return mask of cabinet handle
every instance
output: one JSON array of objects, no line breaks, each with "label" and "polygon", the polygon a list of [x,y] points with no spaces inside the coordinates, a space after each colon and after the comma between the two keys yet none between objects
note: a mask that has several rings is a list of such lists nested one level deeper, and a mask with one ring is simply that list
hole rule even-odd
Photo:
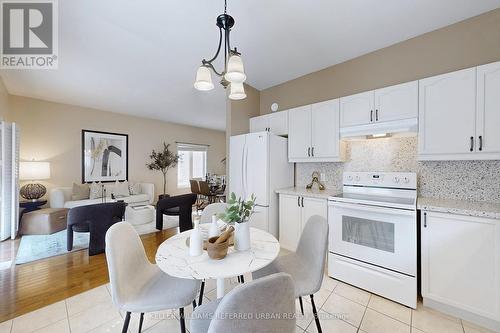
[{"label": "cabinet handle", "polygon": [[311,148],[311,154],[313,158],[314,156],[314,147]]},{"label": "cabinet handle", "polygon": [[427,228],[427,214],[428,213],[424,212],[424,228]]},{"label": "cabinet handle", "polygon": [[375,114],[375,118],[377,122],[378,120],[378,109],[376,109]]},{"label": "cabinet handle", "polygon": [[370,122],[373,122],[373,110],[371,110],[370,113]]},{"label": "cabinet handle", "polygon": [[302,207],[304,207],[304,197],[302,197]]},{"label": "cabinet handle", "polygon": [[470,151],[473,152],[474,148],[474,138],[472,135],[470,138]]},{"label": "cabinet handle", "polygon": [[300,207],[300,197],[298,197],[298,207]]},{"label": "cabinet handle", "polygon": [[308,156],[311,157],[311,149],[312,148],[308,147]]},{"label": "cabinet handle", "polygon": [[482,151],[483,145],[483,137],[481,136],[479,136],[479,151]]}]

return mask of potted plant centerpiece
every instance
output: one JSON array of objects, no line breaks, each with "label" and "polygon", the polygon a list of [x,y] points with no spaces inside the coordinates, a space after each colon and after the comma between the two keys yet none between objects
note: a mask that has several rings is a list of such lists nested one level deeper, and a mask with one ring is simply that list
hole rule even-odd
[{"label": "potted plant centerpiece", "polygon": [[250,241],[249,218],[253,215],[254,211],[256,198],[254,194],[246,201],[241,198],[236,198],[235,192],[232,192],[229,197],[227,203],[227,207],[224,213],[220,214],[219,218],[230,225],[234,225],[235,228],[234,243],[235,250],[240,251],[245,251],[250,249]]}]

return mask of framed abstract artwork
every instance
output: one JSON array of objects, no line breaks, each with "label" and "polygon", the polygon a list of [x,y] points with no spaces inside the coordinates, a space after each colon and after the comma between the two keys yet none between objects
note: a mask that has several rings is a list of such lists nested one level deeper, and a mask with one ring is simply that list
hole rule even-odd
[{"label": "framed abstract artwork", "polygon": [[128,134],[123,134],[86,130],[82,130],[82,183],[93,182],[110,182],[128,180]]}]

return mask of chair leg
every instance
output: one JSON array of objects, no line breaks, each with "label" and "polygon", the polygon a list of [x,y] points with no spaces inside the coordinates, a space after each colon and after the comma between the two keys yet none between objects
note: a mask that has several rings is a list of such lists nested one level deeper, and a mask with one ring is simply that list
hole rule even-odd
[{"label": "chair leg", "polygon": [[198,304],[200,307],[202,304],[202,302],[204,294],[205,281],[203,280],[201,284],[200,291],[199,299]]},{"label": "chair leg", "polygon": [[240,283],[244,283],[244,276],[242,275],[239,276],[239,281]]},{"label": "chair leg", "polygon": [[186,333],[185,323],[184,312],[184,308],[180,308],[179,310],[180,320],[181,333]]},{"label": "chair leg", "polygon": [[238,283],[241,283],[241,280],[239,275],[237,278],[238,279]]},{"label": "chair leg", "polygon": [[196,308],[197,304],[196,305],[196,300],[193,300],[192,304],[193,306],[193,310]]},{"label": "chair leg", "polygon": [[141,313],[140,316],[139,326],[138,333],[141,333],[142,329],[143,322],[144,318],[144,313]]},{"label": "chair leg", "polygon": [[122,333],[127,333],[129,324],[130,322],[130,318],[131,314],[132,313],[128,312],[127,311],[124,323],[122,330]]},{"label": "chair leg", "polygon": [[315,320],[317,328],[318,333],[322,333],[322,329],[320,323],[318,315],[314,301],[313,295],[311,293],[310,297],[312,306],[313,313]]},{"label": "chair leg", "polygon": [[299,301],[302,315],[304,315],[303,302],[301,297],[299,297]]}]

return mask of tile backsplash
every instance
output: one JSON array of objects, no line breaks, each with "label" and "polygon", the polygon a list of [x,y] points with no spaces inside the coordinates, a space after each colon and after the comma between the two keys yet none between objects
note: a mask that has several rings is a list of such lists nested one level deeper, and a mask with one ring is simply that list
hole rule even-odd
[{"label": "tile backsplash", "polygon": [[500,202],[500,161],[437,161],[427,162],[417,161],[417,138],[412,136],[407,138],[389,138],[347,142],[347,161],[343,163],[296,163],[296,186],[303,186],[310,182],[312,172],[317,171],[325,174],[325,186],[330,189],[341,191],[342,183],[342,175],[343,171],[416,172],[418,176],[419,196],[464,200]]}]

